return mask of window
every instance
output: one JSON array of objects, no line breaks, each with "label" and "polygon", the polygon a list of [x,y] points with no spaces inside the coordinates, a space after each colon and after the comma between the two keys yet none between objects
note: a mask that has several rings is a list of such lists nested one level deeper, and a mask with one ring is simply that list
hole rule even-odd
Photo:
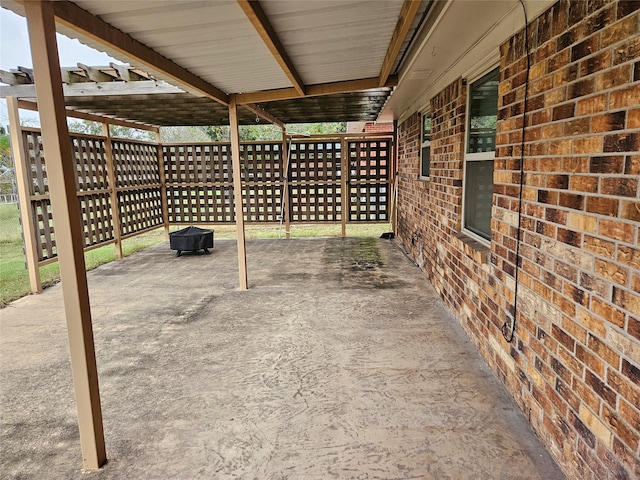
[{"label": "window", "polygon": [[486,240],[490,240],[490,230],[493,188],[493,170],[498,103],[499,68],[496,68],[472,83],[469,88],[468,102],[467,141],[465,158],[464,211],[464,229]]},{"label": "window", "polygon": [[429,178],[430,174],[430,148],[431,126],[431,113],[425,113],[422,115],[421,132],[421,146],[420,169],[420,178]]}]

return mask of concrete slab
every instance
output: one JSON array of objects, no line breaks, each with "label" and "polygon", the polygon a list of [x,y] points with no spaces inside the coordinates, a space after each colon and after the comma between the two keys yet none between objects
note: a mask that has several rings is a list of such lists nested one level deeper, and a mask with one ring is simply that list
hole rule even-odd
[{"label": "concrete slab", "polygon": [[83,473],[60,287],[52,287],[40,295],[23,298],[1,312],[1,440],[0,478],[118,479],[330,479],[560,479],[564,477],[420,271],[387,239],[329,239],[247,240],[250,290],[238,292],[235,241],[217,241],[211,255],[185,253],[178,259],[166,243],[88,273],[109,464],[97,472]]}]

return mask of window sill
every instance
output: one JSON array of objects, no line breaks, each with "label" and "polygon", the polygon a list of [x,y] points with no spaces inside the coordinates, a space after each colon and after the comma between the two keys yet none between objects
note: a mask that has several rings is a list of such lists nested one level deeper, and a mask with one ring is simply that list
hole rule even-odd
[{"label": "window sill", "polygon": [[430,177],[418,176],[418,180],[422,182],[429,183],[430,183],[431,179]]},{"label": "window sill", "polygon": [[489,245],[479,241],[468,235],[462,232],[454,234],[454,238],[458,239],[460,243],[458,247],[465,252],[468,257],[480,264],[488,264],[490,256],[490,247]]}]

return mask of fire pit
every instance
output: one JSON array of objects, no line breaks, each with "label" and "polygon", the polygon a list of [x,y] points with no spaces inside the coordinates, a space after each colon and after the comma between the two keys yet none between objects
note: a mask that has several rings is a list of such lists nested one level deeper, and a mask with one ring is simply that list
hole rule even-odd
[{"label": "fire pit", "polygon": [[209,248],[213,248],[214,242],[214,231],[199,228],[190,225],[189,227],[170,233],[170,248],[177,251],[176,257],[180,257],[183,251],[193,251],[204,250],[204,254],[209,254]]}]

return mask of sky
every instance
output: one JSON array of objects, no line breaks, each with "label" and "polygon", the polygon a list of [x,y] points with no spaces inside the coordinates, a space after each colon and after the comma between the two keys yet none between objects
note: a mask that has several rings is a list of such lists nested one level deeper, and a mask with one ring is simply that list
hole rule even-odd
[{"label": "sky", "polygon": [[[25,18],[3,8],[0,8],[0,69],[7,71],[15,69],[19,66],[30,68],[33,66],[30,51],[27,27]],[[58,45],[60,61],[60,65],[64,67],[75,67],[79,62],[92,66],[105,66],[112,62],[120,63],[107,55],[84,45],[78,41],[58,34]],[[4,126],[8,125],[8,116],[6,102],[2,99],[0,103],[0,125]],[[28,121],[30,125],[37,125],[38,118],[36,113],[21,110],[21,118]]]}]

